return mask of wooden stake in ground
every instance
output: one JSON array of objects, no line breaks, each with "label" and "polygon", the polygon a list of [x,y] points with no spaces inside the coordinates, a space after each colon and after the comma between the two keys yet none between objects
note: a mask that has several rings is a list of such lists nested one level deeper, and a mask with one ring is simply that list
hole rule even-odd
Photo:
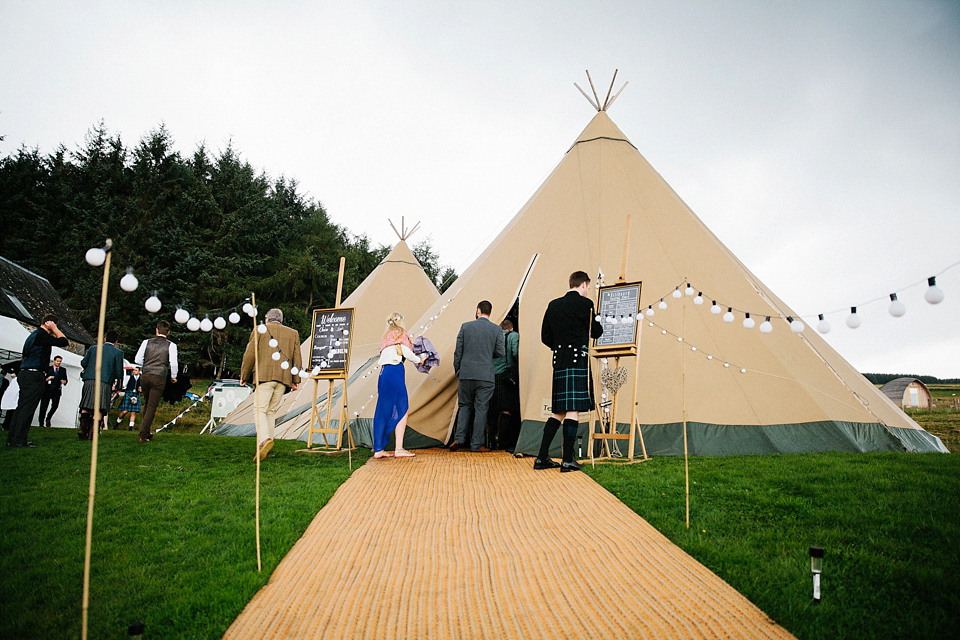
[{"label": "wooden stake in ground", "polygon": [[260,441],[259,424],[260,412],[259,377],[258,339],[259,331],[257,319],[258,315],[255,298],[255,294],[251,291],[251,305],[254,311],[253,322],[254,353],[255,357],[254,380],[255,427],[257,434],[255,449],[256,472],[255,487],[255,529],[257,564],[258,572],[262,571],[261,558],[259,506],[260,498],[260,460],[259,449]]},{"label": "wooden stake in ground", "polygon": [[91,465],[88,498],[88,505],[83,582],[82,609],[82,627],[81,634],[82,640],[87,640],[88,634],[89,586],[91,562],[92,538],[92,529],[95,498],[99,428],[102,417],[100,410],[100,401],[101,391],[100,387],[106,303],[107,297],[111,256],[112,240],[107,238],[105,247],[106,255],[104,265],[98,327],[97,349],[95,367],[94,421],[93,425],[91,457]]}]

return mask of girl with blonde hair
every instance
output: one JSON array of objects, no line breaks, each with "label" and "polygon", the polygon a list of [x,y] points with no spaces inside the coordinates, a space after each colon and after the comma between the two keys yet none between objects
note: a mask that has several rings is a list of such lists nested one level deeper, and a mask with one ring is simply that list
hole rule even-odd
[{"label": "girl with blonde hair", "polygon": [[[409,360],[415,364],[420,363],[421,358],[412,352],[412,342],[404,327],[402,314],[392,313],[387,319],[387,329],[382,339],[379,363],[381,368],[378,380],[378,398],[373,423],[374,458],[379,459],[393,455],[397,457],[412,457],[416,455],[403,449],[403,438],[408,416],[408,400],[404,375],[403,360]],[[384,451],[390,430],[394,431],[396,444],[394,454],[390,454]]]}]

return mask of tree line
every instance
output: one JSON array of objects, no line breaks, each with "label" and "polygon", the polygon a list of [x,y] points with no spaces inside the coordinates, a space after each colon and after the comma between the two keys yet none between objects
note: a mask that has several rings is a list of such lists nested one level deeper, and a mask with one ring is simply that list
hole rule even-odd
[{"label": "tree line", "polygon": [[[175,150],[172,134],[162,125],[129,148],[101,123],[90,130],[81,148],[71,151],[61,145],[47,156],[25,146],[0,161],[0,255],[48,279],[83,325],[96,336],[102,273],[84,262],[85,251],[111,237],[114,243],[110,279],[111,294],[106,312],[107,326],[117,329],[128,359],[160,318],[171,319],[178,304],[201,319],[229,313],[254,291],[261,309],[279,306],[285,313],[285,323],[308,336],[312,309],[334,306],[341,255],[346,258],[343,286],[344,299],[378,265],[390,247],[373,245],[365,234],[355,234],[331,221],[322,205],[298,192],[298,182],[257,171],[230,145],[215,155],[202,144],[186,157]],[[196,334],[173,322],[173,337],[193,376],[237,372],[251,326],[245,315],[246,324]],[[454,270],[441,264],[428,238],[411,249],[441,291],[455,279]],[[135,293],[121,292],[118,280],[132,267],[141,285]],[[164,306],[156,316],[146,312],[143,302],[155,291]]]}]

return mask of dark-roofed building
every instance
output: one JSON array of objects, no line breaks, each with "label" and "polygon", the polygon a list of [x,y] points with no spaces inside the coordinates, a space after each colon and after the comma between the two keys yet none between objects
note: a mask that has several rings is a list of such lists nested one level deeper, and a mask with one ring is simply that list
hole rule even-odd
[{"label": "dark-roofed building", "polygon": [[902,377],[893,380],[882,386],[880,391],[902,408],[930,408],[931,393],[924,383],[920,379],[909,377]]},{"label": "dark-roofed building", "polygon": [[71,342],[87,346],[95,343],[96,339],[83,327],[52,286],[48,280],[0,256],[0,316],[10,317],[35,328],[40,325],[42,317],[49,312],[55,314],[59,318],[58,327]]}]

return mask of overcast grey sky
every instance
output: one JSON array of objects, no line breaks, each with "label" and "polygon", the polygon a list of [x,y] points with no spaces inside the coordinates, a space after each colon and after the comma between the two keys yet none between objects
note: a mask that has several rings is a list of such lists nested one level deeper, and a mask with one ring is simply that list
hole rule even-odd
[{"label": "overcast grey sky", "polygon": [[[847,311],[827,315],[834,327],[826,339],[859,370],[960,377],[960,266],[937,278],[946,300],[935,307],[921,300],[927,278],[960,261],[960,2],[908,1],[542,1],[253,1],[67,2],[0,0],[0,144],[2,156],[24,145],[49,153],[60,143],[74,150],[99,120],[130,145],[163,122],[184,154],[201,142],[217,152],[231,142],[256,168],[298,180],[304,193],[322,203],[335,221],[384,245],[397,240],[386,219],[422,224],[412,243],[429,236],[443,261],[462,271],[530,197],[595,113],[572,83],[586,87],[586,68],[604,93],[615,68],[629,85],[609,111],[611,118],[716,235],[778,296],[814,325],[816,315],[857,305],[864,324],[855,331],[843,326]],[[908,309],[904,318],[892,319],[882,298],[897,290]]]}]

